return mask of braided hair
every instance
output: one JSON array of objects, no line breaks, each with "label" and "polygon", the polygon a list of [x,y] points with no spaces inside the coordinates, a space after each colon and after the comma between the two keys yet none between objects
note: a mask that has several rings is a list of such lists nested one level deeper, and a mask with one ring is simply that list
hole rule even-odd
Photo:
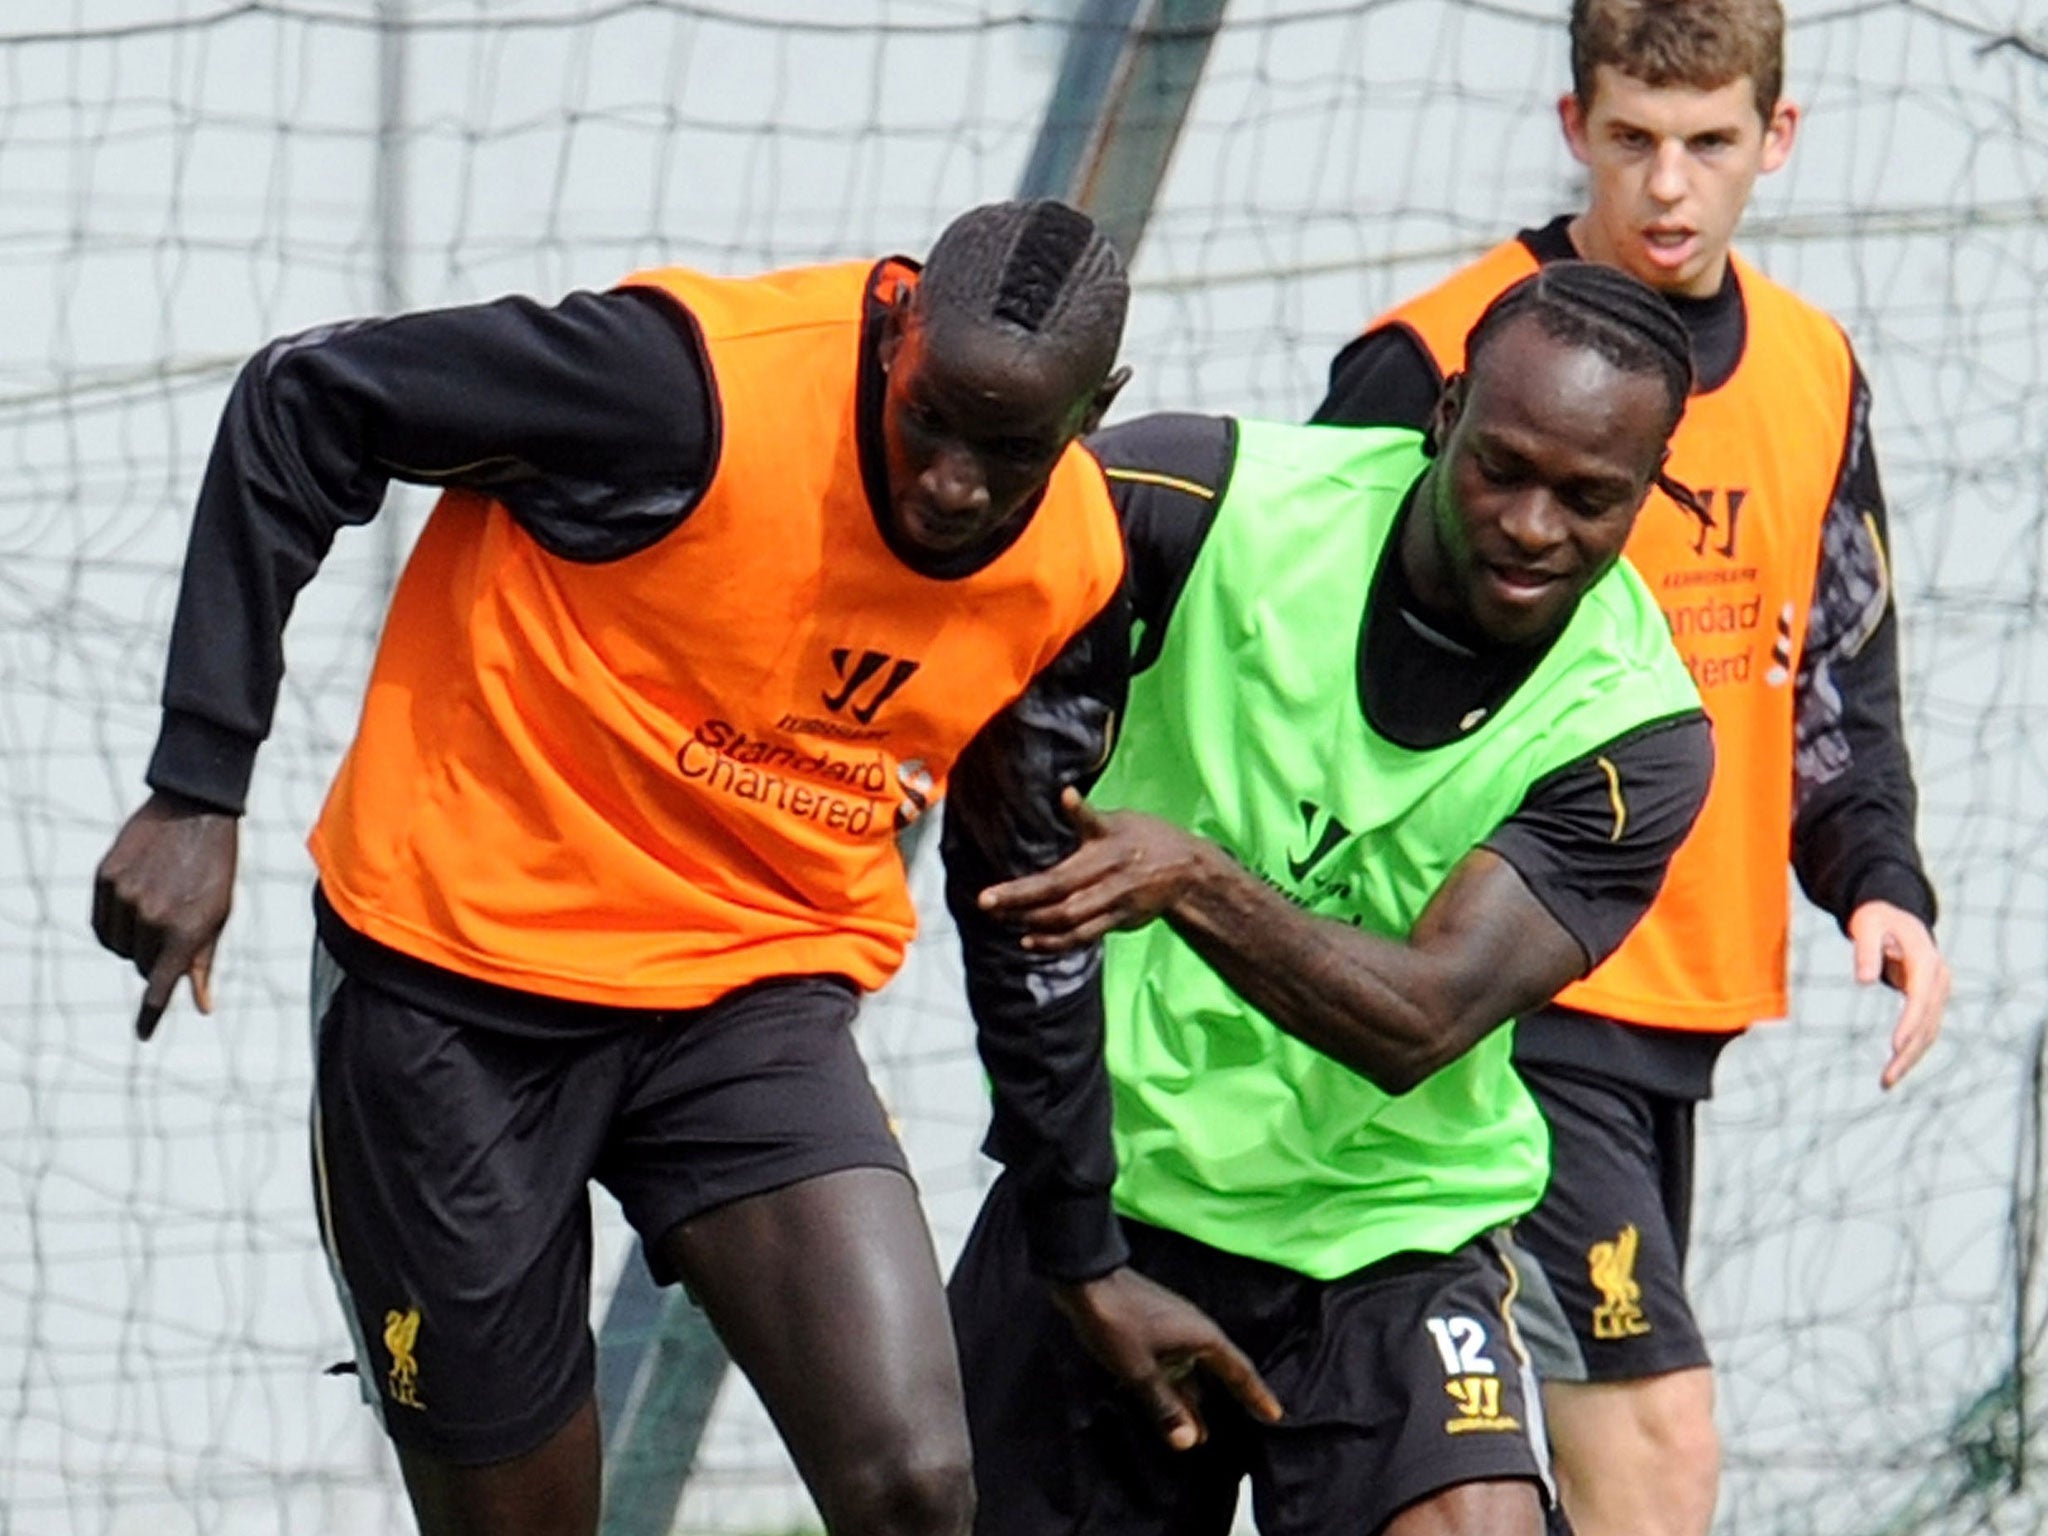
[{"label": "braided hair", "polygon": [[1005,202],[978,207],[952,221],[930,253],[915,299],[922,312],[1008,328],[1064,350],[1106,375],[1116,358],[1130,295],[1123,260],[1088,215],[1055,200]]},{"label": "braided hair", "polygon": [[[1599,263],[1573,260],[1549,262],[1498,295],[1466,335],[1467,372],[1475,368],[1489,343],[1516,317],[1530,315],[1551,338],[1587,348],[1623,372],[1658,377],[1664,385],[1668,402],[1667,436],[1681,418],[1696,378],[1690,335],[1674,309],[1661,294],[1627,273]],[[1659,469],[1653,482],[1690,515],[1711,526],[1712,517],[1699,495]]]},{"label": "braided hair", "polygon": [[1481,315],[1466,337],[1467,369],[1474,369],[1488,344],[1510,321],[1525,314],[1534,318],[1551,338],[1588,348],[1622,371],[1660,377],[1669,399],[1669,426],[1676,426],[1696,379],[1689,333],[1666,299],[1652,288],[1617,268],[1586,261],[1550,261],[1501,293]]}]

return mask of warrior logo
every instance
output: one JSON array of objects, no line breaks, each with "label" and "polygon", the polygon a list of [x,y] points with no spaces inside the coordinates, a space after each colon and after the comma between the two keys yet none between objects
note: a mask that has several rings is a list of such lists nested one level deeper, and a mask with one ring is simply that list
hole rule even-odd
[{"label": "warrior logo", "polygon": [[[1299,858],[1290,856],[1287,861],[1288,872],[1296,882],[1300,882],[1352,834],[1334,815],[1329,814],[1313,802],[1304,800],[1299,806],[1306,832],[1312,840],[1307,854]],[[1317,818],[1323,818],[1324,823],[1320,835],[1316,834]]]},{"label": "warrior logo", "polygon": [[[1695,492],[1705,513],[1699,520],[1694,547],[1695,553],[1701,555],[1711,552],[1730,560],[1736,560],[1740,513],[1750,491],[1738,488],[1725,490],[1705,489]],[[1714,516],[1717,500],[1725,513],[1724,517]]]},{"label": "warrior logo", "polygon": [[[846,710],[862,725],[869,724],[883,704],[919,670],[919,661],[892,658],[886,653],[870,650],[861,651],[857,660],[849,648],[835,648],[830,652],[833,669],[840,685],[836,692],[828,691],[820,695],[825,707],[836,714]],[[890,669],[863,702],[853,703],[854,693],[886,668]]]},{"label": "warrior logo", "polygon": [[1460,1434],[1476,1431],[1513,1431],[1521,1428],[1518,1420],[1502,1413],[1502,1381],[1497,1375],[1457,1377],[1446,1382],[1446,1391],[1456,1406],[1457,1415],[1445,1423],[1447,1433]]}]

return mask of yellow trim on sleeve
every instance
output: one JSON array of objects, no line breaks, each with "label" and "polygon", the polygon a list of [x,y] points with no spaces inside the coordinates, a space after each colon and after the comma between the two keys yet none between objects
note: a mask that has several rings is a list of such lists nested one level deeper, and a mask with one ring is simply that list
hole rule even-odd
[{"label": "yellow trim on sleeve", "polygon": [[1627,810],[1617,769],[1605,755],[1596,758],[1597,763],[1607,777],[1611,804],[1614,812],[1615,824],[1609,838],[1609,843],[1617,843],[1621,839],[1627,823]]},{"label": "yellow trim on sleeve", "polygon": [[1213,489],[1183,478],[1155,472],[1105,467],[1104,472],[1109,479],[1156,486],[1184,492],[1204,500],[1214,500],[1216,493]]},{"label": "yellow trim on sleeve", "polygon": [[1870,538],[1878,562],[1881,587],[1889,600],[1891,593],[1891,576],[1888,557],[1873,514],[1867,511],[1863,515],[1863,521]]}]

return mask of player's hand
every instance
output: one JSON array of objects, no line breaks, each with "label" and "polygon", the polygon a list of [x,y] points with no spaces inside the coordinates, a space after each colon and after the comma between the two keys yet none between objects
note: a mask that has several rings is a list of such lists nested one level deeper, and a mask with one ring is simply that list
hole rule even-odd
[{"label": "player's hand", "polygon": [[1169,1445],[1178,1451],[1192,1448],[1207,1439],[1207,1429],[1199,1411],[1199,1370],[1221,1381],[1250,1414],[1268,1423],[1280,1420],[1283,1409],[1249,1359],[1209,1316],[1177,1293],[1124,1266],[1094,1280],[1052,1286],[1054,1299],[1091,1355],[1146,1403]]},{"label": "player's hand", "polygon": [[150,1039],[181,977],[189,977],[193,998],[202,1014],[212,1011],[210,980],[216,943],[230,910],[238,850],[237,817],[177,797],[156,792],[129,818],[100,864],[95,877],[92,918],[94,933],[104,947],[132,961],[147,984],[135,1025],[139,1039]]},{"label": "player's hand", "polygon": [[1847,930],[1854,946],[1855,978],[1863,986],[1880,980],[1904,995],[1904,1004],[1891,1036],[1891,1055],[1880,1079],[1882,1088],[1890,1090],[1914,1067],[1936,1040],[1951,987],[1951,972],[1926,925],[1917,917],[1885,901],[1868,901],[1854,909]]},{"label": "player's hand", "polygon": [[1199,874],[1209,850],[1203,840],[1158,818],[1133,811],[1098,812],[1071,786],[1062,793],[1062,807],[1081,834],[1082,844],[1072,855],[1046,870],[989,887],[978,898],[984,912],[1024,929],[1023,946],[1033,951],[1057,953],[1084,947],[1111,931],[1141,927],[1164,913]]}]

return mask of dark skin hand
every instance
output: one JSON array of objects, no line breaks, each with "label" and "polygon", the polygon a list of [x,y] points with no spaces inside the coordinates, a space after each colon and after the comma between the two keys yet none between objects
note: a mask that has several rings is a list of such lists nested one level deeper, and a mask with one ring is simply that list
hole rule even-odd
[{"label": "dark skin hand", "polygon": [[102,946],[132,961],[147,984],[136,1022],[137,1036],[146,1041],[152,1037],[180,979],[189,977],[194,1001],[202,1013],[212,1012],[211,973],[217,940],[230,911],[238,851],[237,817],[177,796],[157,791],[131,816],[102,860],[95,876],[92,920],[95,934]]},{"label": "dark skin hand", "polygon": [[982,909],[1025,930],[1021,945],[1028,950],[1058,954],[1092,944],[1110,932],[1135,929],[1167,913],[1183,892],[1201,879],[1210,844],[1158,818],[1134,812],[1098,812],[1071,786],[1062,793],[1062,807],[1083,835],[1080,849],[1052,868],[986,889],[979,898]]},{"label": "dark skin hand", "polygon": [[1024,929],[1024,947],[1056,954],[1162,918],[1273,1024],[1338,1060],[1390,1093],[1404,1093],[1518,1013],[1545,1001],[1587,969],[1587,955],[1503,859],[1481,848],[1459,861],[1403,942],[1394,942],[1301,910],[1206,840],[1143,812],[1097,812],[1070,788],[1062,802],[1084,839],[1077,852],[1049,870],[991,887],[979,898],[985,911]]},{"label": "dark skin hand", "polygon": [[1180,1295],[1125,1266],[1093,1280],[1053,1285],[1053,1298],[1091,1355],[1148,1406],[1169,1446],[1186,1451],[1205,1441],[1208,1431],[1199,1409],[1199,1369],[1220,1381],[1252,1416],[1270,1424],[1282,1418],[1281,1406],[1246,1355],[1232,1343],[1214,1321]]}]

